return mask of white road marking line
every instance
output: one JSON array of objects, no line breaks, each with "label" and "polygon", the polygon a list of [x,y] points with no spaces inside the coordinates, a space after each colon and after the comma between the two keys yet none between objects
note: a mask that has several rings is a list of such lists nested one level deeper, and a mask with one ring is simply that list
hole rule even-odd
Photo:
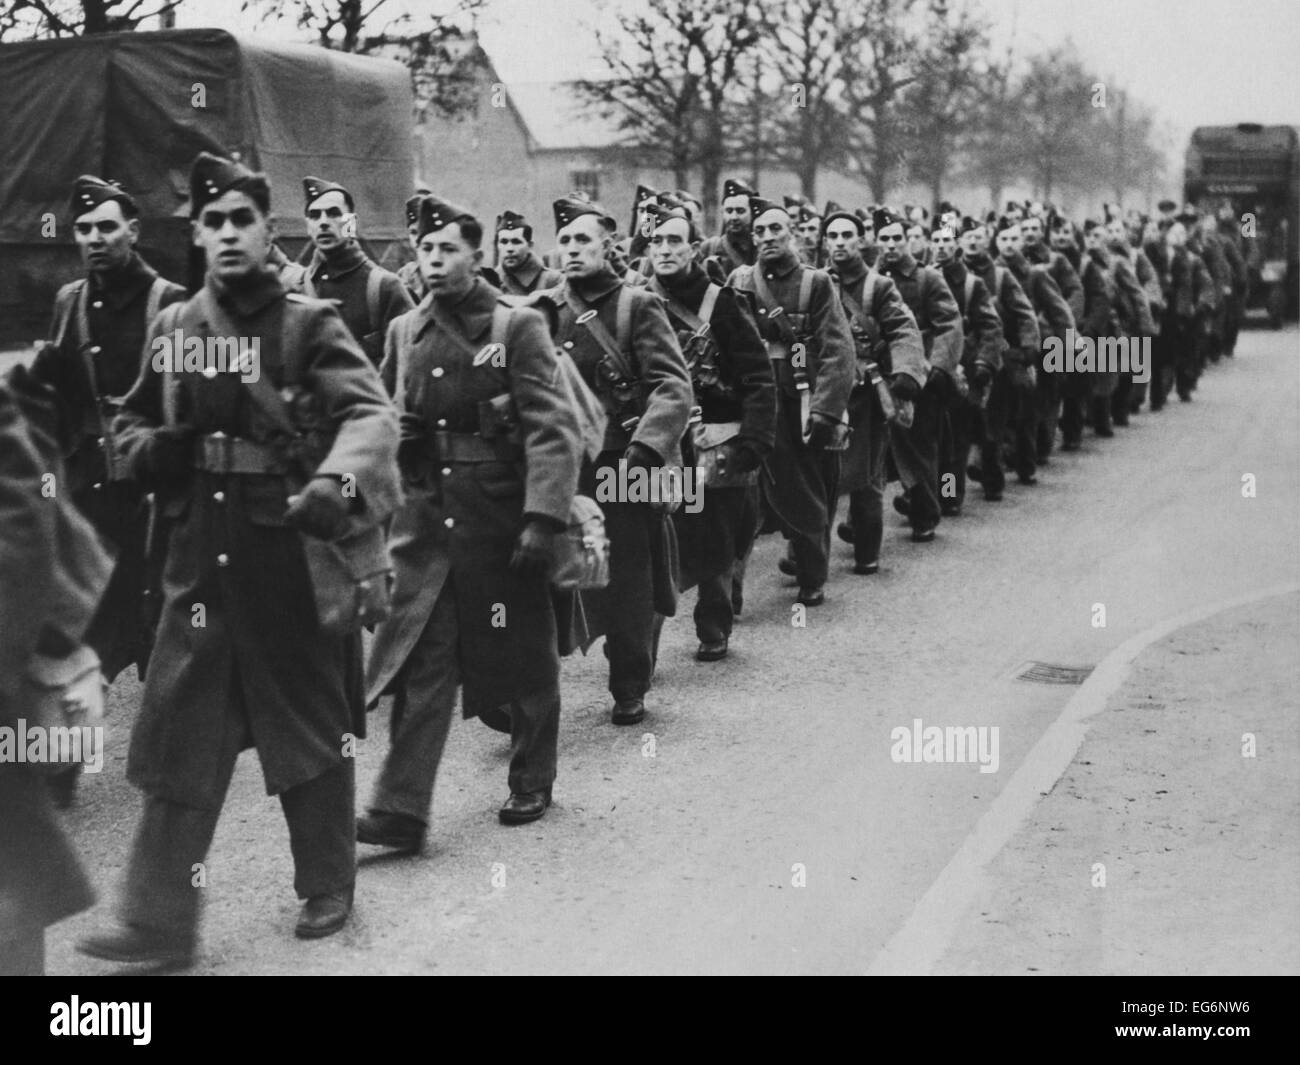
[{"label": "white road marking line", "polygon": [[958,924],[982,886],[985,868],[1028,818],[1037,803],[1052,788],[1071,763],[1087,733],[1087,719],[1100,710],[1123,681],[1134,659],[1153,643],[1178,630],[1218,614],[1258,601],[1300,592],[1300,582],[1222,600],[1178,614],[1128,639],[1106,656],[1047,729],[900,928],[870,964],[866,975],[928,975],[949,947]]}]

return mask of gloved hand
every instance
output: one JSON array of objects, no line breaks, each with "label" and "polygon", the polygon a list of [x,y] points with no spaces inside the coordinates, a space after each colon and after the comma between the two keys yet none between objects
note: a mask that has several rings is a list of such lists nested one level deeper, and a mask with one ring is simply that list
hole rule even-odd
[{"label": "gloved hand", "polygon": [[971,378],[972,385],[978,389],[982,389],[988,386],[992,379],[992,371],[986,363],[981,362],[977,362],[972,373]]},{"label": "gloved hand", "polygon": [[286,522],[303,533],[327,541],[336,540],[347,531],[351,501],[343,497],[341,483],[333,477],[319,476],[312,479],[298,495],[289,497],[289,506],[284,515]]},{"label": "gloved hand", "polygon": [[160,426],[154,430],[142,457],[146,477],[155,480],[167,480],[182,476],[192,467],[195,443],[196,431],[191,425]]},{"label": "gloved hand", "polygon": [[956,397],[958,389],[953,376],[941,368],[933,366],[928,371],[926,387],[932,394],[945,403],[949,402]]},{"label": "gloved hand", "polygon": [[753,445],[744,441],[727,445],[727,469],[734,474],[741,475],[758,470],[762,463],[762,455]]},{"label": "gloved hand", "polygon": [[911,375],[901,373],[893,375],[890,379],[890,389],[897,400],[914,400],[918,398],[921,392],[921,387]]},{"label": "gloved hand", "polygon": [[820,412],[814,411],[810,415],[807,433],[807,443],[810,448],[824,449],[832,445],[836,439],[839,422]]},{"label": "gloved hand", "polygon": [[651,448],[633,441],[626,450],[623,457],[627,461],[629,469],[639,467],[651,469],[660,465],[660,458]]},{"label": "gloved hand", "polygon": [[426,474],[427,444],[426,429],[422,417],[405,411],[400,418],[400,431],[397,458],[399,470],[406,484],[419,484]]},{"label": "gloved hand", "polygon": [[509,566],[512,572],[525,579],[544,579],[552,568],[556,557],[556,538],[565,531],[552,519],[532,516],[518,535]]}]

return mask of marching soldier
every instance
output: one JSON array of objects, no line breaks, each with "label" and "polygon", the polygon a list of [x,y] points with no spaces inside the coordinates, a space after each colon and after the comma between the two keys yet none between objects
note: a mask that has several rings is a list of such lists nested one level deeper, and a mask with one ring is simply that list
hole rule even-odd
[{"label": "marching soldier", "polygon": [[414,306],[405,285],[398,277],[369,260],[357,240],[358,222],[352,194],[343,186],[314,177],[303,178],[307,227],[314,251],[308,267],[304,291],[309,296],[336,301],[344,321],[374,364],[380,362],[385,333],[390,321]]},{"label": "marching soldier", "polygon": [[[50,342],[36,355],[31,375],[56,390],[70,436],[64,490],[116,552],[118,561],[85,640],[97,653],[108,681],[133,662],[142,677],[148,661],[151,637],[145,615],[147,505],[141,484],[114,458],[112,421],[140,371],[141,353],[148,326],[162,308],[185,298],[184,289],[160,277],[134,250],[140,235],[139,209],[132,197],[115,185],[84,175],[73,185],[70,204],[74,235],[88,275],[61,288],[56,298]],[[59,776],[69,787],[76,782],[75,770]]]},{"label": "marching soldier", "polygon": [[964,504],[968,463],[972,447],[985,440],[984,413],[994,378],[1002,366],[1002,324],[989,291],[983,280],[967,267],[950,216],[949,220],[934,230],[930,239],[936,266],[942,273],[961,314],[964,340],[961,364],[970,392],[952,412],[952,453],[947,462],[941,464],[941,477],[952,476],[956,489],[954,498],[941,502],[958,514]]},{"label": "marching soldier", "polygon": [[724,282],[739,266],[755,264],[757,254],[752,233],[753,218],[750,199],[758,195],[756,191],[739,181],[728,179],[724,184],[722,198],[723,231],[719,236],[707,239],[701,246],[699,256],[715,281]]},{"label": "marching soldier", "polygon": [[[1109,211],[1105,227],[1105,241],[1111,262],[1111,274],[1116,290],[1116,310],[1118,325],[1122,335],[1130,339],[1130,352],[1140,343],[1149,344],[1156,331],[1146,290],[1139,278],[1133,263],[1127,228],[1122,217],[1116,211]],[[1112,421],[1115,425],[1128,426],[1135,386],[1132,373],[1121,371],[1116,389],[1111,400]]]},{"label": "marching soldier", "polygon": [[359,842],[416,852],[423,842],[437,772],[461,686],[465,717],[507,707],[511,732],[510,797],[498,813],[501,823],[520,824],[542,817],[550,803],[556,768],[560,698],[556,616],[547,579],[568,520],[579,472],[580,444],[574,411],[564,392],[545,319],[534,309],[513,306],[480,276],[482,228],[469,212],[431,195],[422,202],[417,250],[432,298],[390,325],[382,374],[397,400],[403,427],[400,461],[409,496],[390,531],[396,574],[394,614],[378,626],[367,669],[367,700],[395,691],[390,747],[367,814],[356,823]]},{"label": "marching soldier", "polygon": [[[1069,259],[1049,246],[1046,240],[1046,227],[1053,216],[1052,212],[1044,214],[1031,212],[1021,221],[1022,253],[1030,263],[1046,266],[1069,307],[1073,319],[1077,322],[1083,311],[1083,293],[1082,284]],[[1061,378],[1049,374],[1046,386],[1047,405],[1046,416],[1039,422],[1037,441],[1037,465],[1046,465],[1055,446],[1060,413],[1063,382]],[[1040,380],[1036,387],[1043,396],[1044,384]]]},{"label": "marching soldier", "polygon": [[862,247],[861,254],[864,261],[869,267],[876,268],[880,249],[876,241],[873,217],[876,209],[875,204],[867,208],[855,208],[853,213],[859,218],[863,225]]},{"label": "marching soldier", "polygon": [[694,617],[699,644],[696,659],[715,662],[726,656],[734,619],[731,594],[734,565],[749,552],[759,521],[758,470],[774,444],[777,395],[770,361],[747,303],[734,289],[714,283],[694,258],[700,239],[685,210],[659,205],[652,209],[655,223],[648,248],[654,272],[649,288],[662,299],[690,368],[699,422],[692,425],[695,468],[708,470],[698,512],[683,507],[674,513],[681,563],[680,590],[700,586]]},{"label": "marching soldier", "polygon": [[502,291],[508,295],[526,297],[537,291],[553,288],[563,280],[560,271],[545,267],[534,252],[532,227],[523,216],[511,211],[505,211],[496,219],[495,250]]},{"label": "marching soldier", "polygon": [[1181,401],[1189,403],[1196,378],[1195,352],[1198,318],[1207,311],[1213,283],[1203,262],[1186,249],[1186,230],[1182,223],[1167,217],[1159,223],[1164,241],[1147,243],[1146,252],[1160,275],[1164,294],[1165,310],[1160,332],[1153,347],[1153,367],[1150,394],[1150,409],[1157,412],[1164,407],[1170,386],[1175,387]]},{"label": "marching soldier", "polygon": [[804,263],[815,268],[823,266],[823,256],[821,242],[822,215],[805,199],[786,197],[787,210],[791,212],[798,236],[800,255]]},{"label": "marching soldier", "polygon": [[829,274],[800,262],[791,218],[783,207],[756,197],[752,200],[758,263],[736,269],[728,283],[753,295],[760,312],[759,324],[774,371],[778,392],[775,446],[759,480],[766,509],[791,544],[792,559],[799,586],[798,601],[808,607],[823,604],[829,557],[829,531],[838,490],[840,456],[848,426],[843,425],[855,376],[855,354],[848,323]]},{"label": "marching soldier", "polygon": [[[1145,235],[1149,230],[1158,237],[1158,228],[1152,225],[1146,215],[1139,215],[1130,231],[1129,252],[1137,279],[1145,294],[1150,312],[1152,333],[1151,350],[1151,374],[1154,381],[1156,352],[1165,312],[1165,297],[1159,271],[1155,267],[1145,249]],[[1140,410],[1147,396],[1148,382],[1134,382],[1130,397],[1129,410],[1133,415]]]},{"label": "marching soldier", "polygon": [[642,287],[623,285],[606,260],[616,223],[598,204],[569,197],[555,202],[554,211],[565,281],[543,295],[557,306],[557,339],[610,413],[604,448],[594,464],[584,467],[579,490],[594,497],[604,512],[611,548],[610,581],[605,590],[583,594],[593,634],[604,632],[614,725],[634,725],[645,716],[644,699],[654,668],[656,614],[674,615],[677,576],[671,563],[675,539],[665,500],[603,499],[598,485],[619,484],[619,469],[653,481],[682,466],[681,444],[692,406],[690,374],[660,299]]},{"label": "marching soldier", "polygon": [[[1005,474],[1002,465],[1002,447],[1009,426],[1018,445],[1024,440],[1023,423],[1030,419],[1036,394],[1035,360],[1040,349],[1037,317],[1028,297],[1010,270],[995,263],[989,254],[989,229],[983,224],[969,218],[962,222],[961,243],[965,265],[979,276],[989,290],[1002,324],[1002,365],[991,384],[985,417],[985,437],[982,442],[980,465],[968,467],[967,475],[983,484],[986,501],[1001,501],[1004,492]],[[1018,477],[1022,483],[1033,483],[1033,466],[1025,467],[1027,449],[1017,445],[1016,457]]]},{"label": "marching soldier", "polygon": [[[404,285],[413,304],[420,303],[426,293],[423,275],[420,269],[418,258],[402,265],[396,274]],[[416,188],[413,195],[405,202],[404,213],[409,243],[412,251],[415,252],[418,242],[418,227],[421,200],[432,191],[424,187]]]},{"label": "marching soldier", "polygon": [[1044,365],[1046,343],[1049,338],[1056,338],[1063,344],[1067,342],[1075,326],[1075,321],[1069,305],[1046,266],[1029,263],[1021,251],[1021,224],[1005,218],[999,224],[996,238],[999,262],[1011,272],[1026,294],[1036,314],[1039,332],[1039,344],[1032,356],[1035,378],[1034,393],[1024,397],[1028,409],[1016,418],[1016,448],[1018,473],[1021,483],[1034,484],[1037,457],[1044,437],[1054,438],[1056,421],[1054,414],[1059,395],[1057,375],[1046,371]]},{"label": "marching soldier", "polygon": [[[333,542],[384,521],[399,502],[397,417],[376,371],[330,304],[285,292],[266,262],[271,236],[269,186],[265,176],[204,152],[190,172],[194,243],[205,251],[209,272],[198,294],[156,318],[145,343],[147,358],[115,424],[123,463],[157,495],[170,524],[161,623],[130,746],[127,775],[146,794],[126,876],[120,927],[82,941],[81,951],[114,961],[188,965],[196,946],[201,881],[194,878],[209,848],[239,751],[256,746],[268,792],[279,796],[288,826],[298,895],[305,900],[295,932],[314,939],[340,930],[351,911],[355,873],[353,735],[357,729],[360,639],[322,627],[308,565],[308,539]],[[233,374],[208,354],[201,372],[169,347],[181,336],[202,341],[209,354],[255,338]]]},{"label": "marching soldier", "polygon": [[911,427],[893,426],[891,437],[893,455],[905,493],[894,500],[894,508],[910,520],[913,543],[932,542],[941,517],[939,473],[948,407],[959,401],[957,377],[964,341],[959,309],[940,272],[921,265],[905,250],[905,222],[901,216],[887,208],[879,208],[873,218],[876,237],[882,249],[878,269],[893,280],[915,318],[922,337],[929,369],[924,386],[918,390],[909,378],[899,377],[895,391],[900,399],[914,400],[914,415]]},{"label": "marching soldier", "polygon": [[[1117,335],[1118,323],[1114,308],[1115,286],[1110,270],[1110,260],[1103,247],[1104,230],[1099,222],[1089,218],[1084,225],[1085,250],[1065,251],[1075,264],[1084,287],[1085,311],[1076,324],[1078,336],[1094,340]],[[1090,421],[1098,437],[1112,437],[1111,397],[1117,385],[1117,374],[1098,367],[1091,372],[1078,372],[1067,375],[1061,423],[1064,451],[1079,448],[1084,424]]]},{"label": "marching soldier", "polygon": [[886,456],[889,422],[877,387],[904,374],[917,389],[924,386],[928,373],[921,336],[915,320],[892,280],[867,266],[861,255],[862,221],[849,211],[828,212],[823,224],[831,269],[854,341],[857,367],[856,383],[849,402],[849,421],[852,431],[843,462],[840,490],[849,492],[849,522],[838,525],[838,534],[854,546],[854,572],[860,576],[877,573],[883,536],[883,498],[886,482]]},{"label": "marching soldier", "polygon": [[1231,268],[1232,274],[1231,290],[1227,295],[1223,342],[1223,354],[1231,358],[1234,354],[1249,287],[1249,270],[1240,246],[1240,231],[1234,218],[1230,213],[1218,221],[1218,233],[1221,249]]}]

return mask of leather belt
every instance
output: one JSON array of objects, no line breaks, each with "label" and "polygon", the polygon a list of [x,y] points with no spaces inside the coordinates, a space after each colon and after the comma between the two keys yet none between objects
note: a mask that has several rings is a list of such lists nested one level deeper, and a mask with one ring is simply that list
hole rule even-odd
[{"label": "leather belt", "polygon": [[289,471],[285,459],[272,448],[255,442],[218,432],[199,436],[195,443],[194,468],[212,473],[241,475],[258,474],[283,475]]},{"label": "leather belt", "polygon": [[508,440],[488,440],[477,434],[446,431],[436,431],[434,435],[435,447],[439,461],[457,463],[513,462],[522,459],[524,454],[521,446]]}]

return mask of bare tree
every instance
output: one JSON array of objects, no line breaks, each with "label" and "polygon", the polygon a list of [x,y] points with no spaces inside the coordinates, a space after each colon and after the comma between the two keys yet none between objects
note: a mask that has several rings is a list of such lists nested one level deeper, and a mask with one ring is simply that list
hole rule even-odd
[{"label": "bare tree", "polygon": [[592,106],[616,119],[630,146],[643,158],[671,169],[680,188],[688,184],[690,170],[698,165],[707,223],[712,225],[716,217],[719,177],[734,139],[730,135],[731,120],[744,93],[742,65],[760,38],[757,0],[721,0],[704,9],[696,0],[649,0],[643,8],[618,15],[619,34],[596,36],[609,78],[579,82],[578,91]]},{"label": "bare tree", "polygon": [[0,40],[19,40],[92,35],[135,31],[148,19],[160,17],[175,10],[183,0],[4,0],[0,5]]}]

